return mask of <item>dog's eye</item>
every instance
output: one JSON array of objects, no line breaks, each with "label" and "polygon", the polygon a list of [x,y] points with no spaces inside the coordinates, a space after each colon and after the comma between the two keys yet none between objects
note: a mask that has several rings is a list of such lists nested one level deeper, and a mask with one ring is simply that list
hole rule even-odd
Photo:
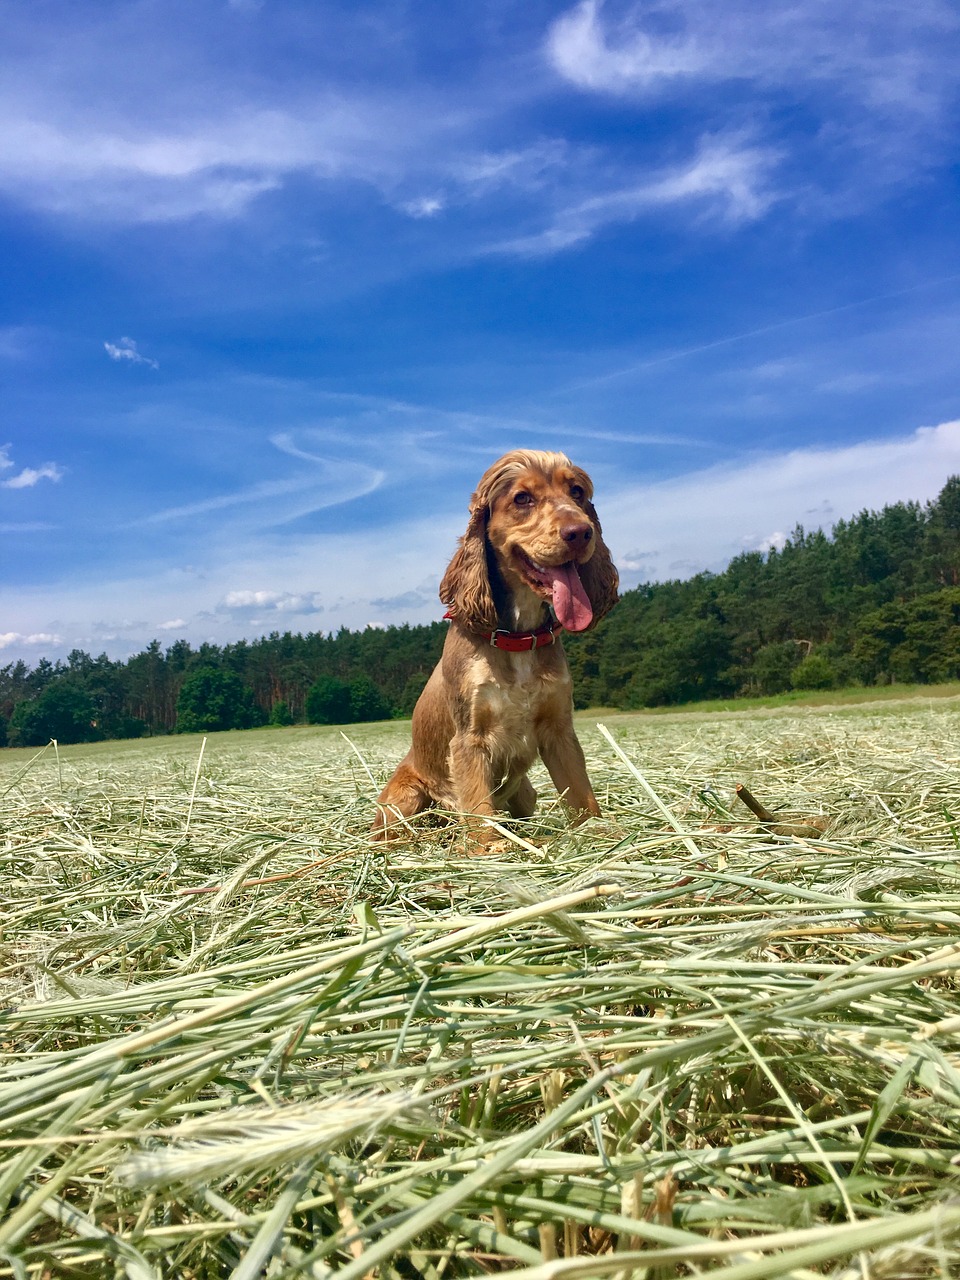
[{"label": "dog's eye", "polygon": [[520,491],[515,495],[513,500],[516,506],[527,506],[533,503],[533,499],[532,495],[524,491]]},{"label": "dog's eye", "polygon": [[584,489],[578,485],[572,485],[570,488],[570,496],[576,501],[581,501],[585,495]]}]

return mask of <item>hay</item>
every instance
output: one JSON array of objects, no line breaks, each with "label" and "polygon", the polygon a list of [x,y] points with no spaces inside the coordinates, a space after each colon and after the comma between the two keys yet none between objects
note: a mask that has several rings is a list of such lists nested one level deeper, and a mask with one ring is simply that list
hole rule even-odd
[{"label": "hay", "polygon": [[[529,1280],[601,1276],[950,1276],[960,1268],[960,866],[960,708],[918,702],[892,707],[732,716],[608,717],[609,739],[587,722],[580,728],[605,818],[570,831],[543,775],[541,812],[485,857],[468,857],[458,828],[419,818],[410,841],[372,847],[364,835],[376,787],[395,762],[408,727],[280,730],[194,737],[1,755],[0,846],[5,884],[0,982],[0,1276],[257,1277],[428,1277],[498,1271]],[[736,799],[737,783],[756,793],[783,824],[759,823]]]}]

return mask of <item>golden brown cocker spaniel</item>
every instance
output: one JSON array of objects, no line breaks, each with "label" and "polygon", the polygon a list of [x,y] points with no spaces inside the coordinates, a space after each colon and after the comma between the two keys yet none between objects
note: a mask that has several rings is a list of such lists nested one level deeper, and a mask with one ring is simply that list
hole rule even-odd
[{"label": "golden brown cocker spaniel", "polygon": [[592,501],[593,487],[589,476],[561,453],[515,449],[488,468],[471,500],[469,525],[441,582],[440,593],[451,621],[443,652],[413,712],[411,749],[380,794],[373,834],[378,840],[399,834],[396,823],[434,805],[480,818],[469,823],[474,839],[485,843],[497,835],[482,819],[505,809],[514,817],[530,816],[537,796],[526,774],[539,753],[575,821],[600,813],[572,722],[572,683],[558,632],[587,630],[617,602],[618,579]]}]

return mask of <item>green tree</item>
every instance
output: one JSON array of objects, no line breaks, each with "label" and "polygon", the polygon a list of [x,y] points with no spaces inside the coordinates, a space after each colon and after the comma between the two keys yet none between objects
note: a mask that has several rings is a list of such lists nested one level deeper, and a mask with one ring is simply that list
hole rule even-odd
[{"label": "green tree", "polygon": [[[82,684],[91,697],[95,708],[96,724],[102,737],[113,739],[141,737],[146,731],[147,725],[128,709],[127,686],[124,667],[121,663],[111,661],[105,653],[94,659],[81,655],[83,661],[77,664],[82,671]],[[76,653],[67,660],[73,663]]]},{"label": "green tree", "polygon": [[404,686],[400,696],[398,707],[400,713],[405,716],[410,716],[426,684],[429,677],[425,671],[418,671],[409,676]]},{"label": "green tree", "polygon": [[62,677],[46,687],[36,698],[20,702],[15,709],[10,725],[12,745],[27,746],[41,746],[53,739],[65,744],[95,741],[102,737],[96,722],[96,709],[90,694],[77,682]]},{"label": "green tree", "polygon": [[349,695],[350,723],[356,723],[380,720],[390,718],[393,709],[392,705],[380,689],[368,676],[359,675],[350,682]]},{"label": "green tree", "polygon": [[21,701],[32,696],[35,691],[31,679],[32,674],[26,663],[21,659],[14,663],[8,664],[0,669],[0,715],[9,721],[16,705]]},{"label": "green tree", "polygon": [[928,507],[925,534],[925,569],[929,586],[957,586],[960,582],[960,476],[952,476],[947,480],[936,501]]},{"label": "green tree", "polygon": [[765,644],[757,651],[748,669],[749,682],[747,686],[748,691],[768,695],[781,693],[791,688],[793,673],[803,657],[802,647],[792,640]]},{"label": "green tree", "polygon": [[730,665],[729,638],[721,619],[709,616],[688,618],[672,626],[659,628],[652,643],[637,656],[635,674],[624,690],[623,706],[654,706],[688,702],[723,696],[733,691],[727,672]]},{"label": "green tree", "polygon": [[826,657],[818,653],[810,653],[791,672],[790,681],[794,688],[800,690],[821,690],[833,688],[836,681],[834,669]]},{"label": "green tree", "polygon": [[306,699],[306,713],[309,723],[328,724],[346,724],[352,721],[350,702],[350,686],[344,681],[332,676],[321,676],[309,689]]},{"label": "green tree", "polygon": [[[644,584],[624,592],[621,604],[589,632],[565,637],[577,706],[635,707],[788,689],[804,655],[813,650],[821,661],[796,673],[799,682],[905,680],[921,682],[960,677],[960,628],[952,599],[939,593],[960,588],[960,477],[949,477],[934,503],[901,502],[836,523],[831,533],[797,527],[781,548],[741,553],[720,574],[702,573],[690,579]],[[65,662],[41,659],[32,671],[22,662],[0,668],[0,716],[9,722],[17,708],[66,678],[93,698],[92,728],[101,736],[126,736],[140,731],[169,732],[175,728],[180,687],[202,667],[232,673],[250,691],[264,719],[282,701],[297,722],[304,718],[308,691],[313,691],[311,721],[335,723],[410,711],[440,653],[448,628],[441,623],[308,634],[279,633],[222,647],[206,644],[196,650],[180,639],[164,652],[156,641],[123,664],[73,651]],[[35,711],[19,713],[32,724]]]},{"label": "green tree", "polygon": [[923,595],[909,602],[892,602],[860,619],[853,653],[862,678],[869,683],[888,681],[925,683],[956,679],[960,674],[960,589],[955,587]]},{"label": "green tree", "polygon": [[181,733],[210,732],[234,729],[246,729],[262,723],[262,718],[254,702],[252,692],[235,673],[204,666],[187,677],[181,688],[177,704],[176,732]]},{"label": "green tree", "polygon": [[294,722],[293,716],[287,702],[281,699],[275,702],[270,710],[269,724],[282,727],[292,725]]}]

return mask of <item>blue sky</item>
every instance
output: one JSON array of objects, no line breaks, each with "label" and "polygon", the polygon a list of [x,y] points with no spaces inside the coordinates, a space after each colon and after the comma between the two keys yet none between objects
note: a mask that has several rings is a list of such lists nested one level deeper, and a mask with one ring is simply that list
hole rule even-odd
[{"label": "blue sky", "polygon": [[480,472],[515,445],[563,449],[593,474],[605,530],[627,585],[720,568],[740,550],[773,546],[799,522],[811,528],[899,498],[931,499],[960,464],[960,14],[953,2],[635,0],[121,0],[0,0],[0,557],[0,662],[85,650],[124,657],[153,638],[224,642],[277,630],[326,630],[440,617],[436,589]]}]

